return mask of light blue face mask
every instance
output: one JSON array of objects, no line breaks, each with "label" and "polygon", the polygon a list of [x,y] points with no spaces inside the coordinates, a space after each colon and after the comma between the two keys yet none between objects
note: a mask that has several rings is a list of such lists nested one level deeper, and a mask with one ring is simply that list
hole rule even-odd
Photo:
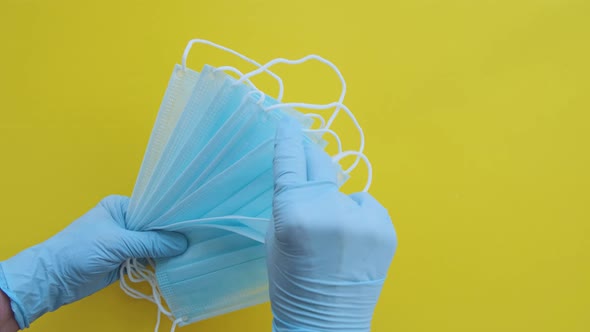
[{"label": "light blue face mask", "polygon": [[[233,181],[240,177],[235,173],[239,168],[229,172],[220,174],[219,181],[211,184],[229,188],[224,195],[215,193],[213,198],[203,190],[201,198],[206,198],[205,204],[217,207],[210,210],[203,208],[191,209],[189,205],[184,212],[188,215],[201,215],[202,219],[187,227],[186,235],[189,240],[189,250],[181,256],[156,261],[156,275],[159,287],[174,316],[182,320],[182,325],[268,301],[268,289],[263,240],[268,223],[253,218],[249,220],[222,220],[216,219],[239,212],[246,216],[258,216],[269,209],[272,196],[265,196],[266,200],[257,199],[270,192],[268,186],[272,184],[272,170],[268,169],[253,180],[246,187]],[[167,229],[178,229],[183,223],[172,223]],[[204,221],[208,226],[194,227]],[[270,150],[273,144],[265,144]]]},{"label": "light blue face mask", "polygon": [[[199,75],[194,72],[192,83],[184,83],[182,99],[166,98],[162,104],[174,109],[174,116],[159,115],[150,142],[132,199],[136,201],[134,209],[128,213],[129,225],[139,230],[164,230],[182,232],[190,241],[188,251],[179,257],[156,260],[154,273],[136,261],[128,262],[122,267],[121,286],[126,293],[134,297],[147,299],[157,304],[160,311],[175,322],[172,328],[267,301],[267,281],[263,242],[272,212],[274,136],[281,117],[290,116],[299,120],[304,128],[311,127],[312,119],[242,83],[248,78],[234,79],[220,70],[232,67],[214,68],[206,66]],[[126,283],[123,272],[127,272],[131,281],[148,281],[152,287],[152,295],[145,295],[131,289]],[[319,131],[307,130],[307,143],[325,147],[326,143],[321,137],[327,130],[323,128]],[[340,169],[338,177],[343,182],[348,176]],[[164,297],[170,311],[163,306],[160,294]],[[175,71],[171,82],[180,74]],[[178,89],[170,83],[169,89]],[[316,109],[324,109],[326,105],[321,105]],[[169,117],[174,120],[161,120]]]},{"label": "light blue face mask", "polygon": [[[174,129],[183,110],[189,99],[199,77],[198,73],[188,68],[183,69],[181,65],[176,65],[170,79],[152,132],[135,186],[128,210],[128,215],[136,215],[136,211],[139,203],[144,194],[149,181],[153,176],[155,168]],[[132,220],[127,220],[127,227],[130,229],[137,229]]]},{"label": "light blue face mask", "polygon": [[[190,150],[183,149],[178,158],[183,158],[187,156],[194,156],[190,162],[183,162],[181,166],[173,167],[165,177],[169,183],[165,186],[158,187],[159,199],[151,201],[146,213],[143,218],[146,223],[151,225],[154,220],[161,215],[161,211],[167,211],[174,205],[186,198],[190,193],[194,193],[207,181],[232,165],[250,152],[265,140],[272,139],[276,130],[276,123],[284,114],[284,110],[280,111],[276,110],[268,112],[262,111],[261,107],[266,107],[278,103],[270,98],[266,98],[264,102],[255,101],[258,96],[246,93],[253,91],[228,76],[226,75],[227,87],[219,92],[220,98],[212,102],[207,115],[212,120],[207,120],[205,125],[197,125],[200,136],[190,139],[191,145],[198,147]],[[307,128],[312,124],[312,120],[293,110],[287,110],[290,115],[298,119]],[[312,136],[317,144],[324,145],[325,141]]]},{"label": "light blue face mask", "polygon": [[220,98],[213,101],[200,121],[195,123],[192,132],[188,133],[189,137],[184,145],[177,149],[178,153],[168,156],[169,160],[167,170],[161,171],[161,181],[154,186],[153,192],[146,200],[145,207],[140,215],[143,223],[152,221],[154,213],[164,211],[177,201],[208,164],[207,158],[212,159],[226,143],[218,133],[224,126],[224,121],[233,115],[224,113],[235,112],[239,105],[250,89],[242,84],[233,85],[234,79],[222,72],[214,72],[211,67],[206,66],[201,76],[207,75],[216,80],[225,80],[223,86],[219,92]]},{"label": "light blue face mask", "polygon": [[[268,301],[266,267],[264,259],[263,230],[259,228],[252,230],[247,234],[239,230],[230,230],[249,241],[241,241],[248,249],[235,243],[235,237],[227,236],[229,230],[220,228],[218,232],[209,231],[204,232],[197,222],[190,226],[191,231],[186,234],[189,241],[189,251],[179,257],[156,260],[156,274],[159,287],[174,316],[181,319],[180,326],[196,321]],[[272,186],[272,170],[270,166],[272,162],[273,142],[269,140],[226,170],[216,176],[192,194],[168,214],[162,216],[162,221],[174,225],[181,221],[191,218],[202,218],[209,219],[242,213],[241,216],[258,216],[270,207],[272,199],[256,200],[269,191]],[[248,228],[248,224],[238,225],[228,222],[221,225]],[[213,249],[203,243],[216,243]]]},{"label": "light blue face mask", "polygon": [[[250,185],[259,177],[272,168],[267,164],[272,162],[272,154],[274,145],[272,140],[269,140],[252,151],[230,167],[224,170],[201,186],[196,190],[150,224],[147,228],[169,225],[186,220],[204,218],[206,213],[229,199],[241,190],[250,188],[252,195],[257,188]],[[234,211],[227,211],[224,215],[232,215]]]},{"label": "light blue face mask", "polygon": [[[202,128],[208,128],[210,123],[206,120],[211,118],[208,113],[210,108],[211,103],[215,100],[219,90],[225,85],[227,76],[222,72],[215,72],[213,67],[205,66],[200,74],[188,101],[174,129],[154,170],[152,177],[149,182],[145,191],[145,197],[140,198],[141,204],[138,209],[138,213],[134,215],[135,221],[140,220],[144,222],[146,207],[151,206],[152,202],[158,199],[157,195],[163,191],[157,188],[170,182],[167,176],[177,174],[190,155],[192,149],[198,149],[198,145],[207,141],[207,137],[203,135]],[[175,170],[170,168],[176,166]]]},{"label": "light blue face mask", "polygon": [[[203,171],[192,173],[198,177],[192,181],[194,189],[189,188],[179,201],[171,200],[172,206],[148,224],[143,229],[164,229],[182,231],[189,240],[189,249],[186,254],[174,258],[156,260],[156,275],[158,286],[174,317],[182,320],[177,323],[182,325],[267,301],[267,282],[263,243],[267,222],[261,222],[258,218],[271,208],[273,180],[272,173],[272,162],[274,150],[274,137],[279,120],[285,115],[279,110],[268,112],[249,95],[237,108],[236,112],[225,122],[209,142],[225,143],[210,146],[218,154],[203,154],[203,158],[196,160],[195,165],[206,166]],[[188,220],[210,219],[235,215],[253,218],[242,222],[238,220],[218,220],[214,222],[204,222],[182,223]],[[231,241],[236,237],[226,237],[229,232],[249,240],[249,249],[245,250]],[[216,243],[217,251],[206,252],[207,247],[199,247],[202,242]],[[234,282],[230,288],[224,282],[229,278],[240,278],[240,282]],[[298,115],[309,126],[310,119]]]}]

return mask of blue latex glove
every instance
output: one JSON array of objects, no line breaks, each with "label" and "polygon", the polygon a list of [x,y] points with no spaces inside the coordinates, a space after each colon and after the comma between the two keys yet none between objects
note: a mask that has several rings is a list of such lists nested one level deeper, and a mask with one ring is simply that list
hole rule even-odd
[{"label": "blue latex glove", "polygon": [[374,310],[397,245],[396,233],[386,209],[367,193],[361,193],[348,196],[340,192],[337,187],[335,166],[327,154],[315,146],[304,144],[301,129],[295,121],[284,121],[279,129],[276,140],[274,165],[275,179],[275,192],[273,208],[273,221],[267,234],[266,244],[271,304],[274,316],[272,331],[369,331]]},{"label": "blue latex glove", "polygon": [[55,310],[63,305],[71,303],[94,293],[109,285],[118,279],[120,264],[129,258],[168,257],[180,254],[187,248],[187,242],[184,236],[176,233],[152,232],[137,232],[126,230],[124,224],[128,203],[128,198],[121,196],[109,196],[101,201],[98,205],[58,234],[44,242],[28,249],[7,260],[0,263],[0,288],[10,299],[15,318],[21,329],[27,327],[44,313]]}]

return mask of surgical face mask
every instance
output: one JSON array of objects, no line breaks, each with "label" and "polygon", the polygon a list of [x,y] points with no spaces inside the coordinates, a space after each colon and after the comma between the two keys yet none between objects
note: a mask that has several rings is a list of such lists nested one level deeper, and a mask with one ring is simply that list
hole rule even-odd
[{"label": "surgical face mask", "polygon": [[[132,197],[129,206],[128,214],[134,215],[140,201],[144,194],[149,181],[152,177],[156,166],[172,133],[198,79],[200,75],[193,70],[176,65],[169,81],[168,86],[159,110],[151,137],[147,147],[139,174],[137,178]],[[131,229],[136,229],[134,224],[129,223],[127,226]]]},{"label": "surgical face mask", "polygon": [[[160,173],[157,182],[154,180],[153,191],[143,199],[144,207],[138,217],[142,220],[142,224],[152,219],[153,212],[157,213],[168,207],[180,198],[181,194],[185,192],[191,182],[203,169],[207,164],[206,158],[213,158],[219,149],[225,143],[220,139],[214,139],[214,135],[224,126],[224,120],[232,114],[222,114],[223,111],[236,109],[237,105],[232,105],[231,102],[238,103],[246,96],[248,89],[244,84],[233,85],[233,79],[222,72],[216,72],[210,67],[206,66],[200,76],[204,79],[215,80],[222,83],[219,93],[222,98],[216,99],[209,105],[201,107],[192,107],[188,104],[184,113],[200,113],[198,119],[184,119],[185,123],[194,123],[187,129],[179,130],[177,142],[171,143],[176,145],[170,147],[167,159],[161,161]],[[206,91],[213,95],[216,91]],[[192,118],[198,117],[193,115]]]},{"label": "surgical face mask", "polygon": [[[343,172],[339,167],[338,178],[341,185],[360,160],[369,161],[362,153],[364,146],[364,135],[354,116],[343,103],[346,85],[342,76],[333,64],[316,55],[296,60],[277,59],[262,65],[235,52],[207,41],[192,40],[186,48],[182,66],[175,68],[151,137],[132,198],[135,208],[129,210],[127,217],[128,227],[139,230],[164,230],[181,232],[189,239],[188,251],[179,257],[150,261],[154,271],[135,259],[127,262],[121,267],[121,287],[129,296],[150,300],[158,306],[158,324],[161,312],[174,322],[173,328],[242,308],[267,301],[267,281],[263,242],[272,212],[273,183],[272,162],[274,151],[274,137],[279,120],[285,116],[295,117],[303,126],[308,144],[315,144],[323,148],[328,143],[321,137],[326,134],[334,136],[338,145],[338,153],[334,158],[335,163],[348,156],[357,156],[353,165]],[[342,94],[336,102],[323,105],[282,102],[283,88],[282,80],[268,69],[276,63],[301,63],[308,60],[319,60],[334,68],[342,83]],[[245,75],[233,67],[206,67],[199,73],[186,68],[186,57],[191,46],[196,43],[208,44],[234,53],[259,68]],[[359,151],[343,151],[341,139],[329,128],[342,109],[353,120],[361,136]],[[275,100],[256,88],[250,79],[264,71],[275,77],[279,85],[279,94]],[[152,288],[152,294],[143,294],[130,287],[125,276],[132,282],[148,282]],[[327,121],[318,114],[297,112],[294,107],[321,110],[336,109]],[[311,129],[312,123],[319,119],[321,128]],[[226,70],[238,74],[237,79],[227,75]]]},{"label": "surgical face mask", "polygon": [[[167,173],[165,185],[158,187],[158,193],[160,197],[149,202],[149,208],[143,218],[150,223],[155,220],[162,211],[167,211],[175,204],[186,198],[189,193],[195,193],[207,180],[233,165],[266,140],[273,136],[276,129],[276,124],[284,112],[266,112],[261,108],[271,105],[271,101],[260,103],[256,102],[242,90],[247,89],[241,84],[236,84],[234,79],[226,77],[231,83],[229,88],[221,93],[226,98],[221,98],[210,106],[208,116],[218,121],[209,121],[212,125],[195,125],[202,138],[197,137],[188,141],[190,146],[199,146],[196,148],[182,149],[178,159],[192,160],[183,163],[182,167],[173,168]],[[300,119],[305,127],[311,126],[311,120],[290,109],[290,114]],[[313,139],[319,144],[323,144],[322,139]],[[225,110],[225,114],[219,110]]]}]

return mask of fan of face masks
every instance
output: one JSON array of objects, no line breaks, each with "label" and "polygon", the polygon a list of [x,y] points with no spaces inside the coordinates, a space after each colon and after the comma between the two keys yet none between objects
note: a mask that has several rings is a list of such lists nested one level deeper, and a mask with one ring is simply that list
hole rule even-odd
[{"label": "fan of face masks", "polygon": [[[148,144],[126,216],[126,228],[133,230],[163,230],[181,232],[189,241],[189,248],[184,254],[172,258],[142,261],[134,259],[126,262],[121,268],[121,288],[130,296],[151,301],[158,306],[157,331],[162,314],[173,321],[173,328],[268,301],[268,284],[265,259],[264,238],[272,214],[274,137],[281,118],[290,117],[300,122],[305,132],[305,144],[313,144],[323,149],[327,146],[326,134],[336,142],[338,153],[332,157],[336,164],[345,157],[355,157],[354,163],[345,170],[338,166],[337,179],[341,186],[362,159],[367,163],[369,174],[365,192],[370,187],[372,172],[369,161],[363,154],[364,134],[353,114],[343,103],[347,88],[343,76],[334,64],[314,54],[295,60],[278,58],[263,65],[235,51],[205,40],[196,39],[190,41],[183,55],[182,64],[174,67]],[[296,65],[312,60],[320,61],[334,70],[343,86],[339,100],[327,104],[283,103],[284,86],[282,79],[269,69],[274,65],[281,63]],[[188,68],[186,63],[191,47],[196,44],[212,46],[233,54],[258,68],[248,73],[226,66],[215,68],[206,64],[199,72]],[[338,115],[344,113],[352,120],[360,134],[360,147],[353,151],[344,151],[340,137],[330,128]],[[271,75],[280,86],[277,98],[270,97],[255,86],[250,78],[263,73]],[[151,294],[144,294],[133,288],[131,283],[146,282],[151,286]],[[327,121],[320,113],[328,113]]]}]

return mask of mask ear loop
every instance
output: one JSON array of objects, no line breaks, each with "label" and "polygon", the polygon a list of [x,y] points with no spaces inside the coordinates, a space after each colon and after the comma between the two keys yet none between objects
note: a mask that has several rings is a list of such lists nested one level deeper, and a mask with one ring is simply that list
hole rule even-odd
[{"label": "mask ear loop", "polygon": [[308,114],[304,114],[304,116],[310,118],[314,119],[318,119],[320,122],[320,129],[326,127],[326,122],[324,118],[321,115],[313,113],[306,113]]},{"label": "mask ear loop", "polygon": [[[120,288],[129,296],[133,298],[147,300],[155,304],[158,308],[157,320],[155,330],[157,332],[160,324],[162,313],[170,319],[174,319],[172,313],[167,310],[162,303],[161,298],[162,291],[159,288],[155,274],[145,266],[135,259],[129,259],[122,264],[119,272],[120,276]],[[138,291],[129,285],[125,279],[125,275],[134,283],[148,282],[152,289],[152,295],[148,295]],[[249,80],[245,81],[255,90],[248,92],[244,99],[249,98],[255,94],[261,95],[256,103],[261,106],[265,101],[266,95],[261,91]],[[235,67],[226,66],[217,68],[213,71],[223,71],[228,70],[241,76],[245,75]],[[154,267],[153,261],[147,259],[151,266]],[[282,84],[282,81],[278,83]]]},{"label": "mask ear loop", "polygon": [[258,100],[256,103],[257,105],[261,105],[264,103],[266,96],[266,94],[261,91],[256,89],[257,90],[255,90],[248,92],[244,98],[245,99],[256,94],[259,94],[260,96]]},{"label": "mask ear loop", "polygon": [[[204,39],[191,39],[185,49],[182,58],[182,66],[183,70],[186,70],[187,66],[186,64],[189,53],[191,49],[194,44],[203,44],[214,47],[232,54],[256,66],[256,67],[260,67],[263,65],[256,61],[241,54],[231,49]],[[284,85],[282,79],[277,75],[273,72],[266,68],[262,71],[266,72],[275,79],[276,79],[279,84],[279,92],[277,98],[278,101],[282,101],[284,93]]]},{"label": "mask ear loop", "polygon": [[268,67],[269,68],[279,63],[291,64],[292,65],[300,64],[306,62],[310,60],[316,60],[329,66],[337,75],[340,80],[342,87],[340,98],[339,97],[338,102],[342,103],[347,89],[345,80],[339,69],[330,61],[320,56],[312,54],[299,59],[293,60],[283,58],[279,58],[272,60],[261,66],[259,64],[259,68],[250,72],[243,76],[238,82],[244,81],[263,72],[268,71]]},{"label": "mask ear loop", "polygon": [[183,322],[183,319],[180,318],[175,320],[174,319],[170,332],[175,332],[176,329],[179,323]]},{"label": "mask ear loop", "polygon": [[[242,76],[244,75],[241,71],[234,67],[228,66],[224,66],[216,68],[213,71],[214,73],[219,71],[228,72],[228,71],[236,74],[241,77]],[[259,90],[254,84],[251,80],[247,79],[245,82],[252,88],[255,90]]]},{"label": "mask ear loop", "polygon": [[337,133],[330,129],[325,127],[326,122],[325,121],[325,120],[321,115],[313,113],[308,113],[303,116],[314,119],[319,119],[320,123],[320,128],[314,129],[303,129],[303,132],[310,133],[316,133],[329,134],[333,136],[337,142],[338,153],[344,152],[343,151],[343,146],[341,140],[337,134]]},{"label": "mask ear loop", "polygon": [[[304,114],[304,116],[312,118],[319,118],[321,122],[322,126],[317,129],[303,129],[303,132],[312,133],[325,133],[329,134],[333,136],[337,142],[338,149],[338,153],[343,153],[343,147],[342,142],[338,134],[332,130],[324,126],[325,122],[324,118],[317,114],[313,113],[311,114]],[[284,103],[270,106],[262,109],[267,112],[272,110],[286,107],[290,107],[290,105],[295,105],[298,107],[310,109],[321,109],[330,108],[334,106],[324,107],[324,105],[309,104],[299,103]],[[362,144],[361,148],[365,147],[364,146],[364,136],[362,136]],[[350,112],[344,104],[340,106],[346,108]],[[349,172],[351,172],[348,169],[345,173]],[[351,168],[355,166],[354,164]]]},{"label": "mask ear loop", "polygon": [[[256,103],[261,106],[264,102],[266,97],[266,94],[256,87],[254,83],[251,80],[247,79],[246,81],[248,84],[253,90],[248,92],[247,95],[248,96],[255,94],[260,94],[260,98],[259,99]],[[241,71],[234,67],[228,66],[223,66],[215,69],[213,72],[224,71],[229,71],[234,73],[240,76],[244,75]]]},{"label": "mask ear loop", "polygon": [[[157,319],[155,327],[155,332],[158,332],[161,320],[161,315],[163,314],[171,320],[174,320],[172,313],[165,308],[161,300],[161,291],[159,288],[155,274],[142,264],[136,259],[131,259],[123,263],[120,269],[120,286],[123,291],[132,298],[147,300],[157,305],[158,310],[157,315]],[[147,295],[136,290],[129,286],[125,280],[125,271],[127,271],[127,275],[131,281],[135,283],[144,282],[148,282],[152,289],[152,295]],[[154,265],[152,261],[148,259],[149,264],[153,266]]]},{"label": "mask ear loop", "polygon": [[326,128],[320,128],[316,129],[303,129],[302,131],[306,133],[314,133],[329,134],[334,137],[337,142],[338,153],[342,153],[343,151],[343,146],[340,138],[337,133],[330,129]]},{"label": "mask ear loop", "polygon": [[372,165],[368,157],[362,153],[357,151],[346,151],[336,155],[332,158],[333,162],[337,163],[342,159],[349,156],[356,156],[364,161],[366,165],[368,170],[367,181],[365,186],[363,190],[363,192],[368,192],[372,183],[373,171]]},{"label": "mask ear loop", "polygon": [[[292,108],[296,107],[310,109],[320,110],[329,109],[334,107],[338,107],[345,111],[345,112],[353,122],[359,133],[360,137],[360,142],[359,153],[363,153],[365,146],[365,138],[364,131],[360,125],[358,121],[350,109],[346,105],[335,102],[329,104],[321,105],[317,104],[297,103],[287,103],[272,105],[264,109],[268,111],[275,109],[286,107],[290,107]],[[358,162],[363,157],[357,156],[355,163],[348,168],[344,172],[348,174],[354,170],[358,166]],[[327,124],[325,128],[330,128]],[[343,152],[340,149],[339,152]]]},{"label": "mask ear loop", "polygon": [[[341,109],[344,109],[355,124],[361,137],[361,146],[358,151],[362,153],[364,148],[364,133],[358,122],[352,113],[343,103],[347,88],[346,82],[342,74],[335,64],[328,60],[320,56],[312,54],[299,59],[293,60],[282,58],[275,59],[268,62],[259,68],[248,73],[241,77],[237,82],[241,82],[263,72],[272,66],[281,63],[295,65],[303,63],[313,59],[329,66],[336,74],[341,82],[342,90],[339,98],[337,102],[323,105],[313,105],[318,108],[313,108],[305,106],[298,106],[301,107],[305,107],[309,109],[326,109],[335,107],[334,111],[324,127],[329,129]],[[356,168],[361,158],[357,156],[356,160],[354,162],[346,171],[349,172]],[[312,104],[294,103],[284,103],[281,105],[289,105],[285,107],[298,107],[296,105],[310,105]],[[270,107],[278,108],[276,104]]]}]

